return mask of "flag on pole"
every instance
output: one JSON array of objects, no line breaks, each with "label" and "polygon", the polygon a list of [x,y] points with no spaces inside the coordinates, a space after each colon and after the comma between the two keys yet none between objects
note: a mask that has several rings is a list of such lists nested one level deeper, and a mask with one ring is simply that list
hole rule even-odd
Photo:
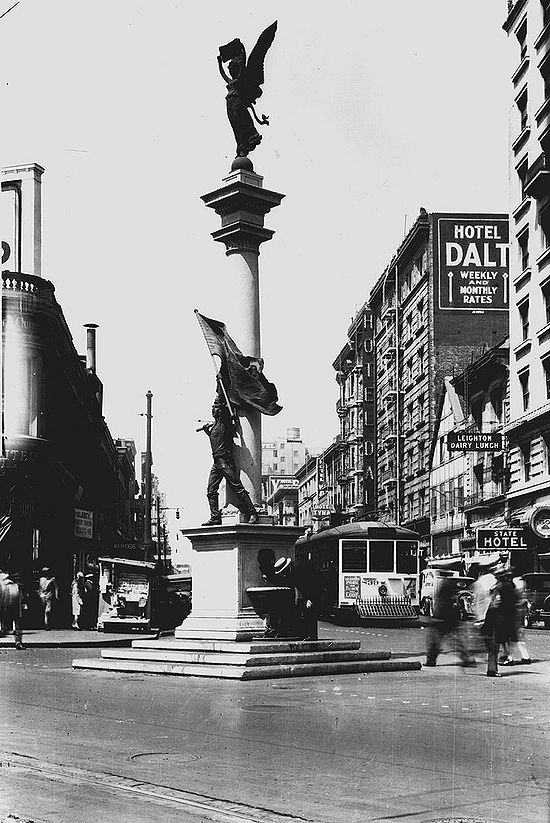
[{"label": "flag on pole", "polygon": [[250,357],[244,355],[229,335],[223,322],[208,318],[195,310],[196,316],[211,355],[217,355],[221,361],[221,376],[230,400],[234,405],[244,407],[248,406],[256,409],[264,414],[272,416],[278,414],[283,408],[277,404],[278,396],[276,386],[267,380],[263,373],[263,359]]}]

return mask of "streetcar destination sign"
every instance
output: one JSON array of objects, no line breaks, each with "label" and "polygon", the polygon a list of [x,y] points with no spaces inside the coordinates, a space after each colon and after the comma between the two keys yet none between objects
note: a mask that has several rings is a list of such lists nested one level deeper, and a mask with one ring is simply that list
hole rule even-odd
[{"label": "streetcar destination sign", "polygon": [[447,435],[447,446],[449,451],[503,451],[503,437],[501,433],[458,432],[452,432]]},{"label": "streetcar destination sign", "polygon": [[439,217],[437,221],[437,253],[439,293],[439,308],[444,310],[483,311],[503,310],[509,307],[509,265],[508,261],[509,237],[508,219],[471,214],[470,216]]},{"label": "streetcar destination sign", "polygon": [[490,529],[478,528],[476,531],[476,547],[479,549],[491,550],[508,549],[526,549],[530,547],[525,530],[521,528],[512,528]]}]

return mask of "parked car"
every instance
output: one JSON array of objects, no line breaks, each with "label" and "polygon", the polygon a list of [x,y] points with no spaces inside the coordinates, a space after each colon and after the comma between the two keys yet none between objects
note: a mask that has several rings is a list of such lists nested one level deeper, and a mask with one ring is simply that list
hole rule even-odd
[{"label": "parked car", "polygon": [[527,610],[525,617],[525,626],[529,627],[536,621],[540,620],[544,621],[545,628],[550,628],[550,573],[544,572],[532,573],[522,575],[526,585]]},{"label": "parked car", "polygon": [[462,576],[456,571],[434,568],[427,568],[421,573],[420,598],[420,613],[431,618],[434,613],[434,604],[439,586],[442,580],[450,578],[456,591],[455,595],[460,614],[460,620],[466,620],[473,616],[473,597],[471,589],[474,578]]}]

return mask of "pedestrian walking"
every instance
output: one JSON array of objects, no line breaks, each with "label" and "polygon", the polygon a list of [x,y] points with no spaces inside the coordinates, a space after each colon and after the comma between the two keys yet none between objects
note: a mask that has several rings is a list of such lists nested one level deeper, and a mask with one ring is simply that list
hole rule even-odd
[{"label": "pedestrian walking", "polygon": [[16,649],[23,649],[22,638],[22,594],[20,586],[6,572],[0,572],[0,621],[2,628],[2,635],[13,631]]},{"label": "pedestrian walking", "polygon": [[72,582],[71,587],[72,617],[72,628],[75,630],[82,630],[81,618],[85,603],[86,596],[85,579],[83,572],[79,571]]},{"label": "pedestrian walking", "polygon": [[531,664],[531,658],[525,640],[525,617],[527,613],[527,601],[525,580],[521,577],[512,577],[512,571],[509,576],[511,588],[510,596],[512,601],[510,605],[513,610],[512,618],[513,622],[513,630],[509,641],[503,643],[503,654],[499,662],[503,665],[511,666],[521,664]]},{"label": "pedestrian walking", "polygon": [[436,592],[433,605],[434,611],[433,615],[434,619],[428,630],[428,640],[426,666],[435,667],[437,659],[442,650],[445,641],[449,642],[452,648],[459,656],[463,667],[476,666],[476,661],[465,646],[460,624],[460,608],[456,597],[457,591],[452,576],[441,580]]},{"label": "pedestrian walking", "polygon": [[47,631],[51,629],[52,614],[54,603],[58,596],[58,591],[57,582],[49,567],[43,567],[40,578],[38,592],[43,607],[44,627]]},{"label": "pedestrian walking", "polygon": [[478,628],[487,652],[487,677],[502,677],[498,670],[498,656],[499,642],[497,638],[497,631],[499,596],[496,591],[497,585],[497,580],[491,569],[494,563],[480,566],[479,575],[473,586],[475,623]]}]

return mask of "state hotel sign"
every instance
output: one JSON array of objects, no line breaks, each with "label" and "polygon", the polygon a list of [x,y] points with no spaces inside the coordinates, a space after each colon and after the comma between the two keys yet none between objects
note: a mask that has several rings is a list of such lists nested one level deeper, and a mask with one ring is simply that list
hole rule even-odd
[{"label": "state hotel sign", "polygon": [[509,303],[509,227],[507,218],[492,216],[465,215],[461,217],[454,216],[438,217],[435,224],[435,243],[439,290],[439,308],[443,310],[466,311],[484,311],[507,310]]},{"label": "state hotel sign", "polygon": [[476,548],[486,550],[499,550],[522,549],[530,548],[530,543],[527,533],[521,528],[502,528],[498,529],[482,528],[476,529]]}]

